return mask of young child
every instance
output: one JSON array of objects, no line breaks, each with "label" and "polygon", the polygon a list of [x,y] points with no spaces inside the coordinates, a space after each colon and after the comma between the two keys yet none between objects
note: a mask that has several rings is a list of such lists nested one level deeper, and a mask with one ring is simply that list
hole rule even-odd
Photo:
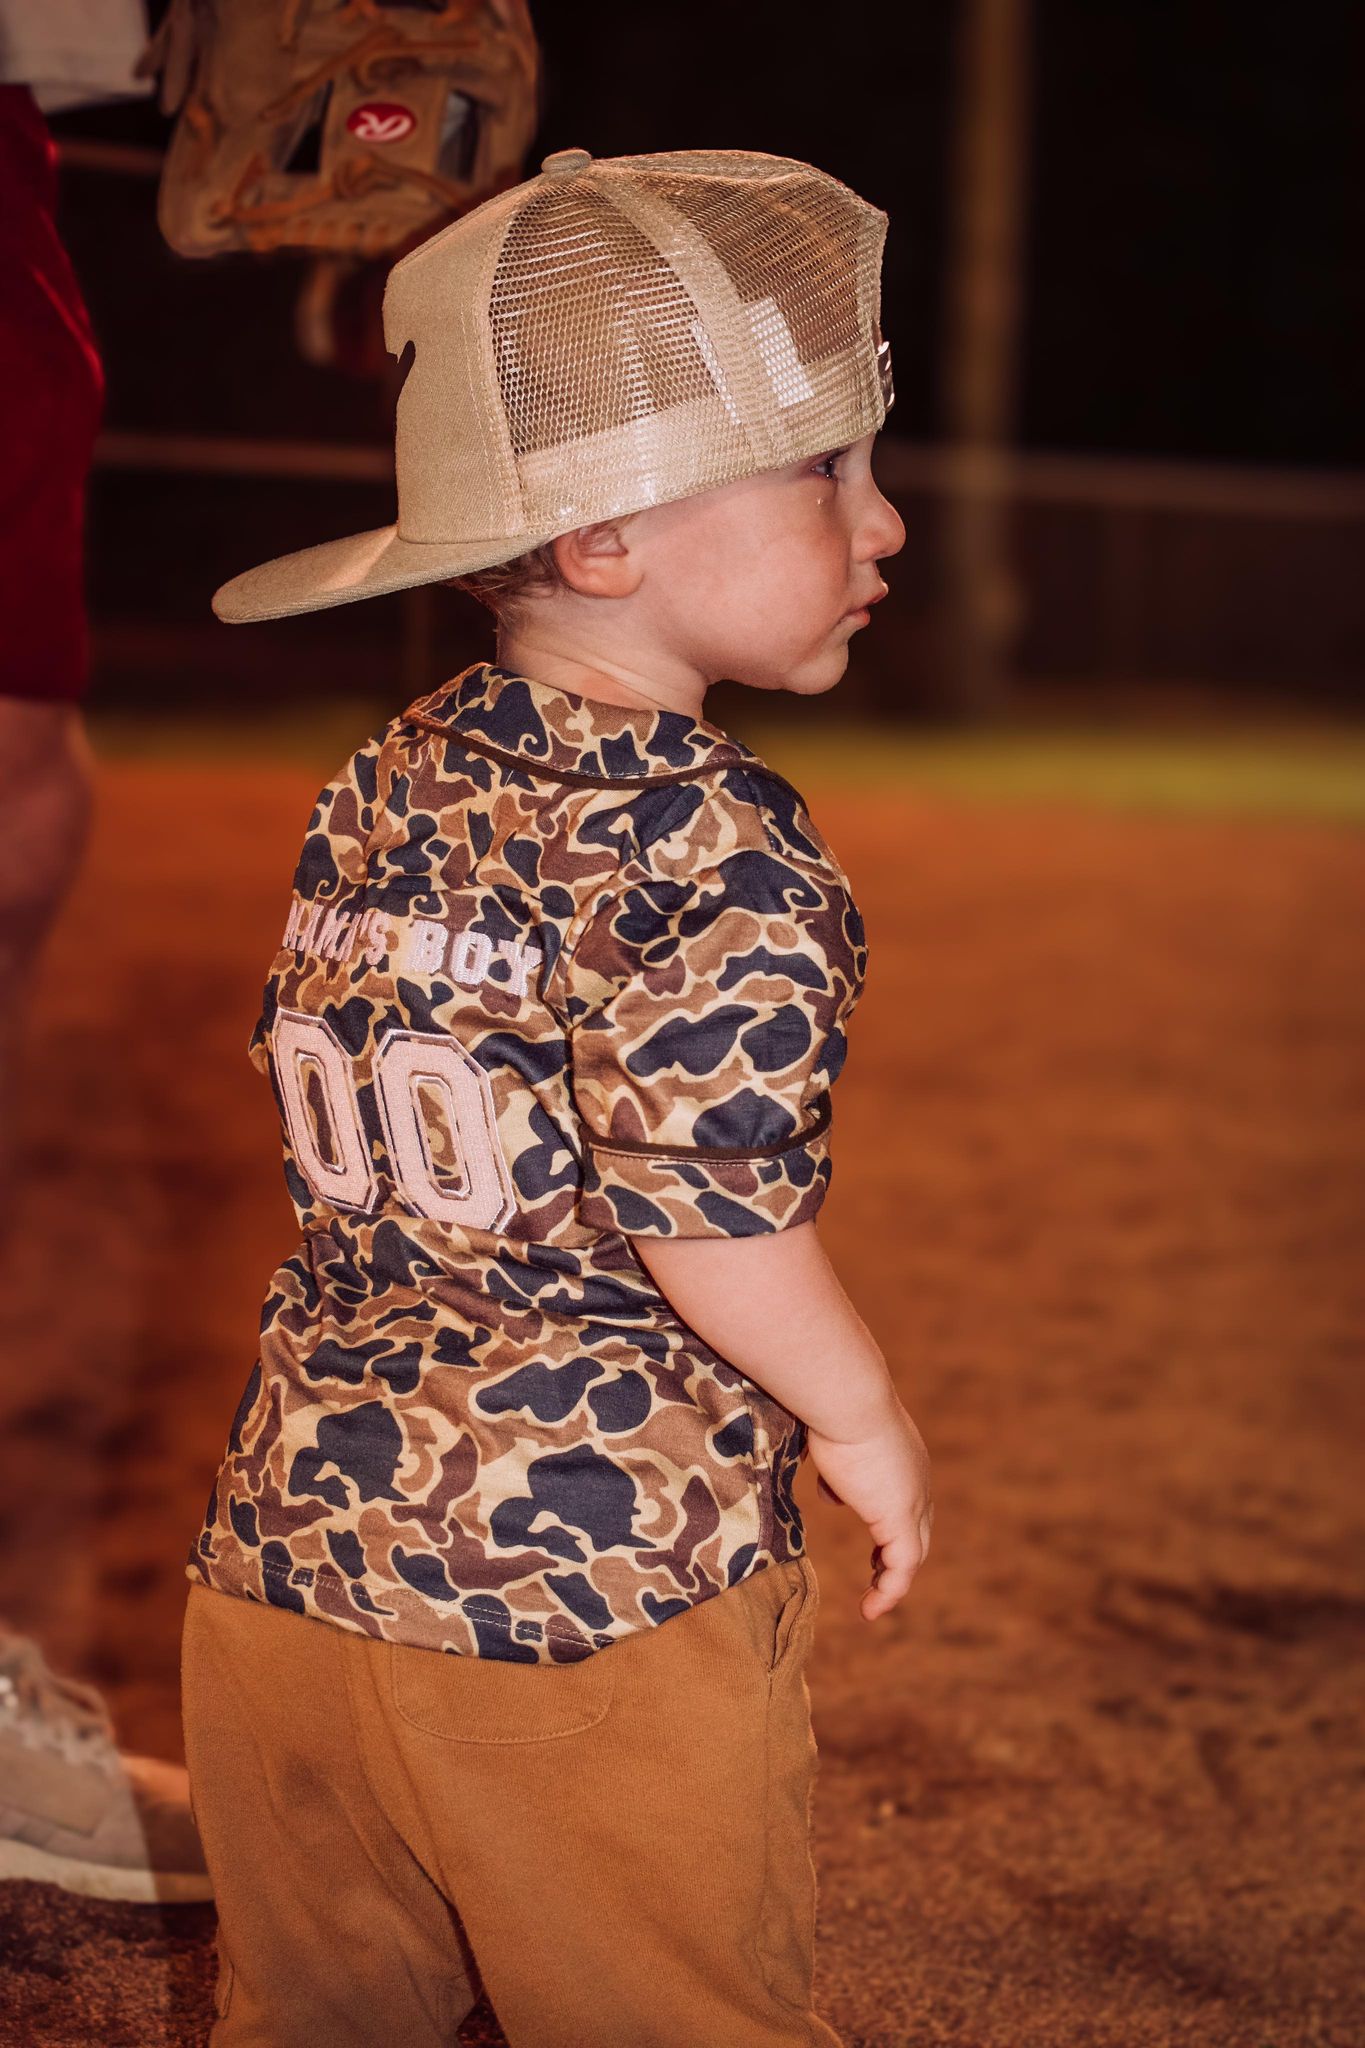
[{"label": "young child", "polygon": [[718,677],[811,696],[834,687],[905,530],[869,470],[892,390],[877,314],[885,216],[807,164],[735,152],[594,159],[573,149],[406,256],[389,277],[385,339],[400,361],[397,527],[304,551],[233,580],[214,601],[225,619],[269,618],[453,577],[498,612],[498,653],[417,702],[361,749],[322,793],[310,823],[252,1054],[275,1088],[302,1242],[269,1284],[260,1347],[190,1566],[183,1701],[192,1790],[220,1915],[219,2048],[448,2048],[482,1981],[513,2048],[785,2048],[837,2040],[811,2007],[816,1894],[807,1823],[816,1759],[804,1673],[819,1595],[792,1489],[802,1452],[874,1537],[867,1620],[901,1600],[927,1551],[932,1510],[926,1449],[815,1235],[830,1176],[830,1099],[866,964],[865,934],[845,877],[794,788],[701,714]]}]

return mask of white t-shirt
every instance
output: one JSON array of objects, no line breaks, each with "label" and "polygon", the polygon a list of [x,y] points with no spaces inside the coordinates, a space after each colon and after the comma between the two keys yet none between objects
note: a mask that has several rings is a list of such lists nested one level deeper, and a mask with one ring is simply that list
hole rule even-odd
[{"label": "white t-shirt", "polygon": [[132,71],[148,40],[148,22],[143,0],[0,0],[0,82],[29,85],[41,109],[47,114],[98,101],[146,95],[152,90],[151,80],[135,78]]}]

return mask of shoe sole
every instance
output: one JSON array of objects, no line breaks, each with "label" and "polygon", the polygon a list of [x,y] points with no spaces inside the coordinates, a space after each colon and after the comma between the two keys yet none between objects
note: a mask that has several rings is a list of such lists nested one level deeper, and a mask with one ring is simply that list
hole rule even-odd
[{"label": "shoe sole", "polygon": [[208,1902],[212,1898],[211,1882],[205,1872],[158,1872],[146,1869],[104,1865],[59,1855],[11,1838],[0,1841],[0,1881],[19,1880],[53,1884],[73,1894],[94,1899],[149,1904],[174,1904]]}]

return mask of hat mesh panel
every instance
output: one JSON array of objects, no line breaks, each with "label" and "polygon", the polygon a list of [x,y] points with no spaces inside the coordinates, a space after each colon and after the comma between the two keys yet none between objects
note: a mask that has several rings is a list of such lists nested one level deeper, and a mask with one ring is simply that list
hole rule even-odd
[{"label": "hat mesh panel", "polygon": [[489,313],[494,353],[513,449],[519,454],[556,447],[714,393],[702,352],[688,327],[696,312],[675,272],[642,233],[582,179],[534,197],[510,228],[493,281]]},{"label": "hat mesh panel", "polygon": [[825,186],[788,179],[777,189],[730,188],[713,180],[663,179],[656,182],[663,197],[694,224],[714,248],[746,300],[776,299],[803,363],[811,364],[859,344],[857,297],[851,288],[861,257],[859,221],[852,209]]},{"label": "hat mesh panel", "polygon": [[[701,490],[856,437],[881,422],[869,334],[875,302],[883,217],[835,181],[778,159],[732,159],[674,157],[612,160],[574,178],[541,185],[510,225],[494,272],[489,305],[490,334],[511,446],[521,470],[526,526],[581,523]],[[628,182],[665,210],[657,241],[613,202],[613,187]],[[704,265],[695,260],[699,242],[729,280],[728,304],[708,304]]]}]

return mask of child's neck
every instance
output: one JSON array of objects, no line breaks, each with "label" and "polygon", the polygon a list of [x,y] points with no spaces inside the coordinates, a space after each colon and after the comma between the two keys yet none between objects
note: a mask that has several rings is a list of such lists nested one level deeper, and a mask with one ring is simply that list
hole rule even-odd
[{"label": "child's neck", "polygon": [[673,711],[695,719],[702,718],[706,684],[702,678],[686,671],[671,676],[597,649],[570,647],[532,626],[499,625],[496,664],[505,669],[582,696],[629,707]]}]

